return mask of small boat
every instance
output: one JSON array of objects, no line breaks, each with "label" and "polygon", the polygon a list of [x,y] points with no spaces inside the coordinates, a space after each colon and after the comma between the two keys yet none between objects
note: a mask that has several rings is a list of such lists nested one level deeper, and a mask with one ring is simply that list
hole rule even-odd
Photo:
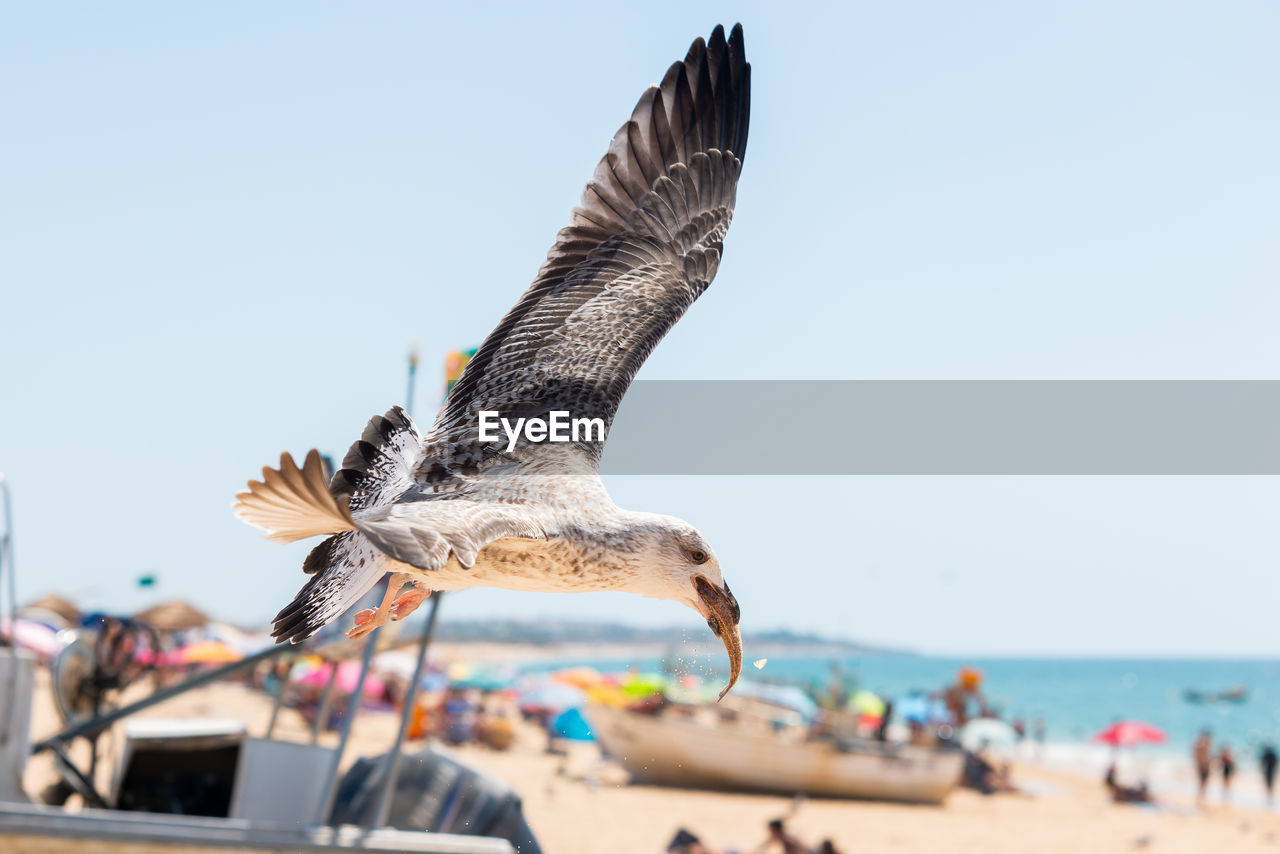
[{"label": "small boat", "polygon": [[696,714],[643,714],[594,703],[586,708],[586,716],[601,747],[626,768],[634,781],[683,787],[725,789],[934,804],[941,804],[960,780],[964,759],[963,750],[880,742],[868,739],[809,739],[803,728],[776,731],[766,726],[753,729],[742,721],[725,723]]},{"label": "small boat", "polygon": [[1248,701],[1248,690],[1243,686],[1234,686],[1220,691],[1202,691],[1194,689],[1186,689],[1183,693],[1183,701],[1194,704],[1205,704],[1228,703],[1238,704]]}]

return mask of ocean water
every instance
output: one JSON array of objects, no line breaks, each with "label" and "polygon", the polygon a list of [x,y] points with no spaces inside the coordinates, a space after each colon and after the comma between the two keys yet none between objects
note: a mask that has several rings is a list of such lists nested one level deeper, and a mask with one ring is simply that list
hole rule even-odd
[{"label": "ocean water", "polygon": [[[1208,728],[1216,745],[1231,744],[1243,769],[1254,763],[1258,746],[1264,740],[1280,741],[1280,661],[1258,660],[960,659],[890,655],[868,655],[849,658],[771,658],[760,671],[747,662],[742,678],[815,687],[824,685],[836,666],[848,686],[867,689],[889,698],[899,698],[913,691],[935,691],[954,681],[959,667],[976,666],[984,674],[982,689],[989,703],[1000,709],[1007,720],[1022,717],[1029,726],[1036,717],[1043,717],[1052,754],[1062,759],[1072,754],[1062,749],[1073,744],[1081,748],[1077,756],[1091,767],[1106,758],[1107,750],[1085,750],[1092,735],[1120,718],[1140,719],[1159,726],[1169,735],[1166,744],[1138,751],[1153,758],[1186,760],[1197,732]],[[726,678],[723,650],[707,651],[706,655],[676,660],[676,669],[712,679]],[[1245,703],[1196,705],[1183,700],[1183,690],[1219,691],[1241,685],[1249,692]],[[588,664],[602,670],[661,670],[662,660],[652,659],[557,662],[556,666]]]}]

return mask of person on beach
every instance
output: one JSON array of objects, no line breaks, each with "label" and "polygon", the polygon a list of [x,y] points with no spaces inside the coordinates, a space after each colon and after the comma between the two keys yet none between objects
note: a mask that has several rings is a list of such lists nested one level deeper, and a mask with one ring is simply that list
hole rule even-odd
[{"label": "person on beach", "polygon": [[885,708],[874,736],[877,741],[884,743],[887,739],[887,734],[894,708],[894,703],[890,700],[885,702]]},{"label": "person on beach", "polygon": [[942,690],[940,696],[951,717],[950,723],[957,729],[964,726],[971,718],[991,716],[991,711],[981,691],[982,673],[974,667],[964,667],[959,671],[955,682]]},{"label": "person on beach", "polygon": [[1138,786],[1128,786],[1122,785],[1117,781],[1116,766],[1114,761],[1109,767],[1104,778],[1104,783],[1114,803],[1127,803],[1146,804],[1155,803],[1145,782],[1141,782]]},{"label": "person on beach", "polygon": [[1223,796],[1223,802],[1229,801],[1230,797],[1230,789],[1232,777],[1235,769],[1235,762],[1234,755],[1230,747],[1224,744],[1219,753],[1218,759],[1220,770],[1222,776]]},{"label": "person on beach", "polygon": [[1259,757],[1259,762],[1263,777],[1268,806],[1273,805],[1274,799],[1273,794],[1277,763],[1277,751],[1272,743],[1268,742],[1263,744]]},{"label": "person on beach", "polygon": [[1193,751],[1193,759],[1195,764],[1198,782],[1197,802],[1202,804],[1205,798],[1212,767],[1212,748],[1210,731],[1206,729],[1200,732],[1194,744]]},{"label": "person on beach", "polygon": [[776,849],[785,854],[811,854],[813,849],[787,830],[783,819],[773,819],[768,824],[768,837],[756,850],[755,854],[763,854],[768,851]]},{"label": "person on beach", "polygon": [[668,846],[667,854],[716,854],[713,850],[705,846],[698,837],[684,828],[680,828]]}]

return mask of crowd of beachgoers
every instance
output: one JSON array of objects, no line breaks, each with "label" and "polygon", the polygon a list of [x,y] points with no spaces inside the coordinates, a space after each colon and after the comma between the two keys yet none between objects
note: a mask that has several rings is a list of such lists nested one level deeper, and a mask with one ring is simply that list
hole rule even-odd
[{"label": "crowd of beachgoers", "polygon": [[[965,667],[937,689],[889,697],[834,681],[822,686],[778,685],[759,673],[736,686],[734,695],[762,710],[771,731],[795,730],[805,738],[829,737],[833,719],[850,725],[852,737],[892,744],[953,747],[966,752],[961,787],[936,813],[885,804],[779,798],[775,795],[670,790],[635,784],[595,746],[586,707],[601,704],[648,714],[714,704],[719,683],[672,667],[665,671],[609,670],[580,665],[561,667],[535,657],[480,654],[466,645],[438,645],[420,674],[414,644],[377,651],[363,675],[359,657],[328,658],[302,649],[249,666],[196,694],[202,709],[274,720],[285,710],[278,733],[322,741],[335,738],[351,711],[360,713],[354,744],[376,751],[403,711],[413,674],[420,678],[407,734],[410,749],[429,740],[450,746],[516,788],[539,835],[569,845],[582,844],[581,824],[605,816],[634,837],[614,850],[709,854],[867,850],[868,841],[892,839],[901,850],[926,850],[940,839],[938,821],[959,839],[983,840],[983,815],[1043,823],[1046,831],[1088,847],[1107,834],[1138,845],[1159,838],[1162,850],[1209,850],[1233,826],[1240,844],[1273,844],[1280,829],[1271,813],[1227,805],[1242,774],[1255,777],[1269,804],[1276,767],[1275,749],[1265,744],[1245,770],[1230,747],[1204,732],[1183,754],[1193,788],[1166,785],[1135,759],[1147,745],[1169,745],[1158,726],[1122,719],[1094,736],[1095,746],[1109,749],[1108,763],[1090,778],[1064,773],[1046,758],[1044,720],[1003,719],[984,693],[983,672]],[[91,630],[133,662],[131,696],[244,660],[270,645],[266,633],[245,631],[205,617],[189,605],[173,604],[129,618],[73,613],[62,602],[48,601],[26,609],[0,631],[48,663],[68,639],[67,630]],[[601,806],[591,819],[570,811],[568,793]],[[1025,850],[986,840],[986,851]],[[176,700],[158,713],[184,713]],[[1048,842],[1036,850],[1074,850]],[[650,820],[636,824],[636,809]]]}]

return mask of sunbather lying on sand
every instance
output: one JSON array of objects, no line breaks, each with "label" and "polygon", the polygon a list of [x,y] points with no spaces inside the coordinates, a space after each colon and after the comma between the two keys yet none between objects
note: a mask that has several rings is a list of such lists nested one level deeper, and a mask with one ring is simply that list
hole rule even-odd
[{"label": "sunbather lying on sand", "polygon": [[1136,786],[1125,786],[1118,783],[1116,779],[1116,767],[1113,762],[1109,767],[1104,778],[1104,784],[1107,788],[1114,803],[1135,803],[1154,804],[1155,800],[1148,790],[1147,784],[1143,782]]}]

